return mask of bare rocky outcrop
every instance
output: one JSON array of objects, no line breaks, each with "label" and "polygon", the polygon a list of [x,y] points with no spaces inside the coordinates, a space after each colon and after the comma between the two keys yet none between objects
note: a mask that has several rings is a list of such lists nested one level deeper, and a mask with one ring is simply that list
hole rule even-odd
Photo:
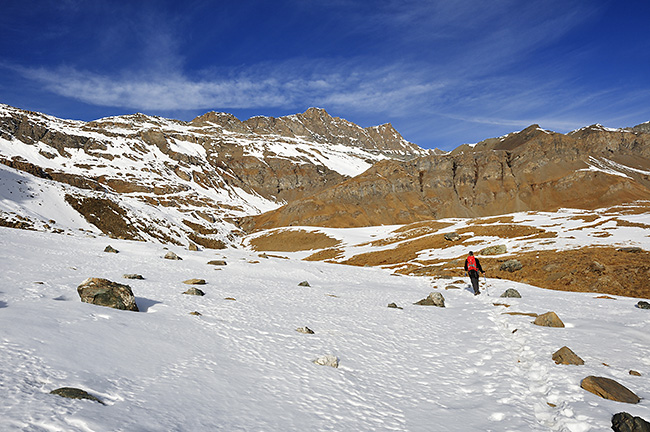
[{"label": "bare rocky outcrop", "polygon": [[124,310],[135,311],[139,311],[135,298],[130,286],[113,282],[109,280],[101,278],[88,278],[77,287],[77,291],[80,297],[82,302]]}]

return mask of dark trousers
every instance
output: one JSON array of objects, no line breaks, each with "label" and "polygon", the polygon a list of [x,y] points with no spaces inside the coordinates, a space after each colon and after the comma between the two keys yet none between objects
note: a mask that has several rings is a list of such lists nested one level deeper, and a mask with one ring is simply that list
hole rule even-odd
[{"label": "dark trousers", "polygon": [[470,270],[468,273],[474,292],[474,294],[478,294],[480,293],[479,288],[479,274],[478,272],[474,270]]}]

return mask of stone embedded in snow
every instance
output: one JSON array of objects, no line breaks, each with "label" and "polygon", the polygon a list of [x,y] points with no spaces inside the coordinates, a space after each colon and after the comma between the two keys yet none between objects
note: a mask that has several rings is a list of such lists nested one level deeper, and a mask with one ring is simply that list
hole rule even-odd
[{"label": "stone embedded in snow", "polygon": [[594,394],[603,398],[620,402],[635,404],[639,402],[640,398],[629,389],[617,382],[609,378],[592,376],[588,376],[582,380],[581,385],[582,388]]},{"label": "stone embedded in snow", "polygon": [[227,297],[223,299],[225,300],[232,301],[236,301],[236,299],[232,297]]},{"label": "stone embedded in snow", "polygon": [[185,291],[183,294],[199,296],[203,296],[206,294],[201,290],[197,288],[193,287]]},{"label": "stone embedded in snow", "polygon": [[207,263],[208,265],[225,266],[227,265],[227,262],[224,260],[212,260]]},{"label": "stone embedded in snow", "polygon": [[612,418],[612,430],[616,432],[650,432],[650,423],[646,421],[642,418],[633,416],[626,412],[622,412],[615,414]]},{"label": "stone embedded in snow", "polygon": [[142,275],[138,274],[123,274],[123,278],[137,280],[144,280],[144,278]]},{"label": "stone embedded in snow", "polygon": [[119,251],[115,249],[110,245],[108,245],[104,250],[104,252],[109,253],[119,253]]},{"label": "stone embedded in snow", "polygon": [[552,359],[554,360],[556,364],[573,365],[583,365],[584,363],[583,359],[576,355],[572,350],[565,346],[562,347],[552,355]]},{"label": "stone embedded in snow", "polygon": [[403,308],[396,305],[396,303],[391,303],[386,306],[389,308],[403,309]]},{"label": "stone embedded in snow", "polygon": [[639,301],[636,306],[641,309],[650,309],[650,303],[649,303],[645,301]]},{"label": "stone embedded in snow", "polygon": [[300,327],[296,329],[296,331],[305,334],[314,334],[314,331],[309,328],[305,326],[306,327]]},{"label": "stone embedded in snow", "polygon": [[458,233],[454,232],[450,232],[452,233],[446,233],[444,236],[445,240],[450,241],[457,241],[461,239],[461,237]]},{"label": "stone embedded in snow", "polygon": [[98,278],[88,278],[77,287],[77,291],[82,301],[91,304],[109,307],[121,310],[139,311],[131,288],[127,285],[116,283],[106,279]]},{"label": "stone embedded in snow", "polygon": [[426,298],[415,303],[415,305],[425,305],[430,306],[445,307],[444,301],[445,302],[444,298],[442,294],[438,292],[431,292]]},{"label": "stone embedded in snow", "polygon": [[521,296],[519,292],[515,289],[511,288],[507,289],[500,297],[505,298],[521,298]]},{"label": "stone embedded in snow", "polygon": [[455,285],[447,285],[445,288],[445,290],[458,289],[460,289],[460,287]]},{"label": "stone embedded in snow", "polygon": [[191,278],[193,279],[189,279],[182,282],[185,284],[192,285],[205,285],[206,283],[207,282],[203,279]]},{"label": "stone embedded in snow", "polygon": [[508,260],[502,263],[500,266],[499,270],[503,271],[514,272],[522,269],[524,267],[523,266],[519,260],[513,259],[512,260]]},{"label": "stone embedded in snow", "polygon": [[85,399],[100,403],[100,404],[105,405],[103,401],[94,396],[90,394],[86,391],[81,389],[69,387],[64,387],[53,390],[49,394],[54,394],[65,398],[74,399]]},{"label": "stone embedded in snow", "polygon": [[507,251],[507,247],[504,245],[495,245],[497,246],[493,246],[485,248],[481,250],[476,254],[480,255],[496,255],[505,254]]},{"label": "stone embedded in snow", "polygon": [[532,323],[539,326],[554,327],[558,327],[562,328],[566,326],[564,324],[555,312],[550,311],[544,314],[538,316]]},{"label": "stone embedded in snow", "polygon": [[313,359],[313,363],[323,366],[330,366],[336,368],[338,368],[339,364],[339,358],[333,355],[329,354],[328,355],[322,356],[314,360]]},{"label": "stone embedded in snow", "polygon": [[629,375],[636,376],[642,376],[640,372],[634,370],[630,370],[629,373]]},{"label": "stone embedded in snow", "polygon": [[188,250],[191,251],[199,251],[199,249],[197,245],[193,243],[190,243],[188,247]]},{"label": "stone embedded in snow", "polygon": [[171,251],[169,251],[164,257],[165,259],[174,260],[182,260],[182,258],[178,256],[178,255]]},{"label": "stone embedded in snow", "polygon": [[310,285],[308,281],[303,281],[299,283],[298,286],[306,287],[310,287]]},{"label": "stone embedded in snow", "polygon": [[190,312],[189,314],[195,316],[202,316],[202,314],[201,313],[197,311],[192,311],[194,312]]}]

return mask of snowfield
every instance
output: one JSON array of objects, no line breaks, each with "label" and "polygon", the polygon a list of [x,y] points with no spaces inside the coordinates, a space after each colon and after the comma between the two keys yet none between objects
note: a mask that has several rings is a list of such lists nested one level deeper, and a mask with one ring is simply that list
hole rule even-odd
[{"label": "snowfield", "polygon": [[[393,276],[386,270],[269,257],[265,259],[246,249],[190,252],[179,247],[170,247],[183,261],[164,260],[165,248],[159,244],[0,228],[0,430],[35,431],[563,431],[580,432],[609,430],[612,415],[623,410],[650,421],[650,311],[636,308],[637,298],[602,299],[593,294],[550,291],[504,280],[482,280],[483,295],[474,297],[467,281]],[[100,277],[131,285],[141,312],[128,312],[82,303],[75,288],[88,277]],[[642,398],[637,406],[603,399],[580,388],[580,381],[591,374],[615,379]],[[502,314],[506,312],[557,312],[567,328],[535,327],[530,316]],[[58,387],[79,387],[104,401],[105,405],[86,400],[70,400],[48,393]],[[586,361],[584,366],[556,365],[550,356],[565,344]],[[204,297],[182,295],[188,278],[205,278]],[[412,305],[432,291],[442,292],[447,308]],[[340,359],[339,369],[313,364],[313,359],[331,353]],[[497,298],[506,288],[517,288],[522,299]],[[124,273],[142,273],[144,280],[123,280]],[[316,334],[300,334],[294,329],[308,325]],[[227,266],[206,265],[213,259],[226,259]],[[102,252],[108,244],[121,251],[117,254]],[[393,301],[404,310],[386,307]],[[444,289],[453,283],[461,289]],[[306,279],[310,287],[297,286]]]}]

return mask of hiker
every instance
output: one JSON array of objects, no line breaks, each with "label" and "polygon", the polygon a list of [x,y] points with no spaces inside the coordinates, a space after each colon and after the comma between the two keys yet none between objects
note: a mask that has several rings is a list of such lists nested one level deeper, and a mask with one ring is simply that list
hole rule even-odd
[{"label": "hiker", "polygon": [[485,274],[478,259],[474,257],[473,251],[469,251],[469,255],[465,261],[464,267],[470,279],[474,291],[474,295],[480,295],[479,286],[479,271],[485,275]]}]

